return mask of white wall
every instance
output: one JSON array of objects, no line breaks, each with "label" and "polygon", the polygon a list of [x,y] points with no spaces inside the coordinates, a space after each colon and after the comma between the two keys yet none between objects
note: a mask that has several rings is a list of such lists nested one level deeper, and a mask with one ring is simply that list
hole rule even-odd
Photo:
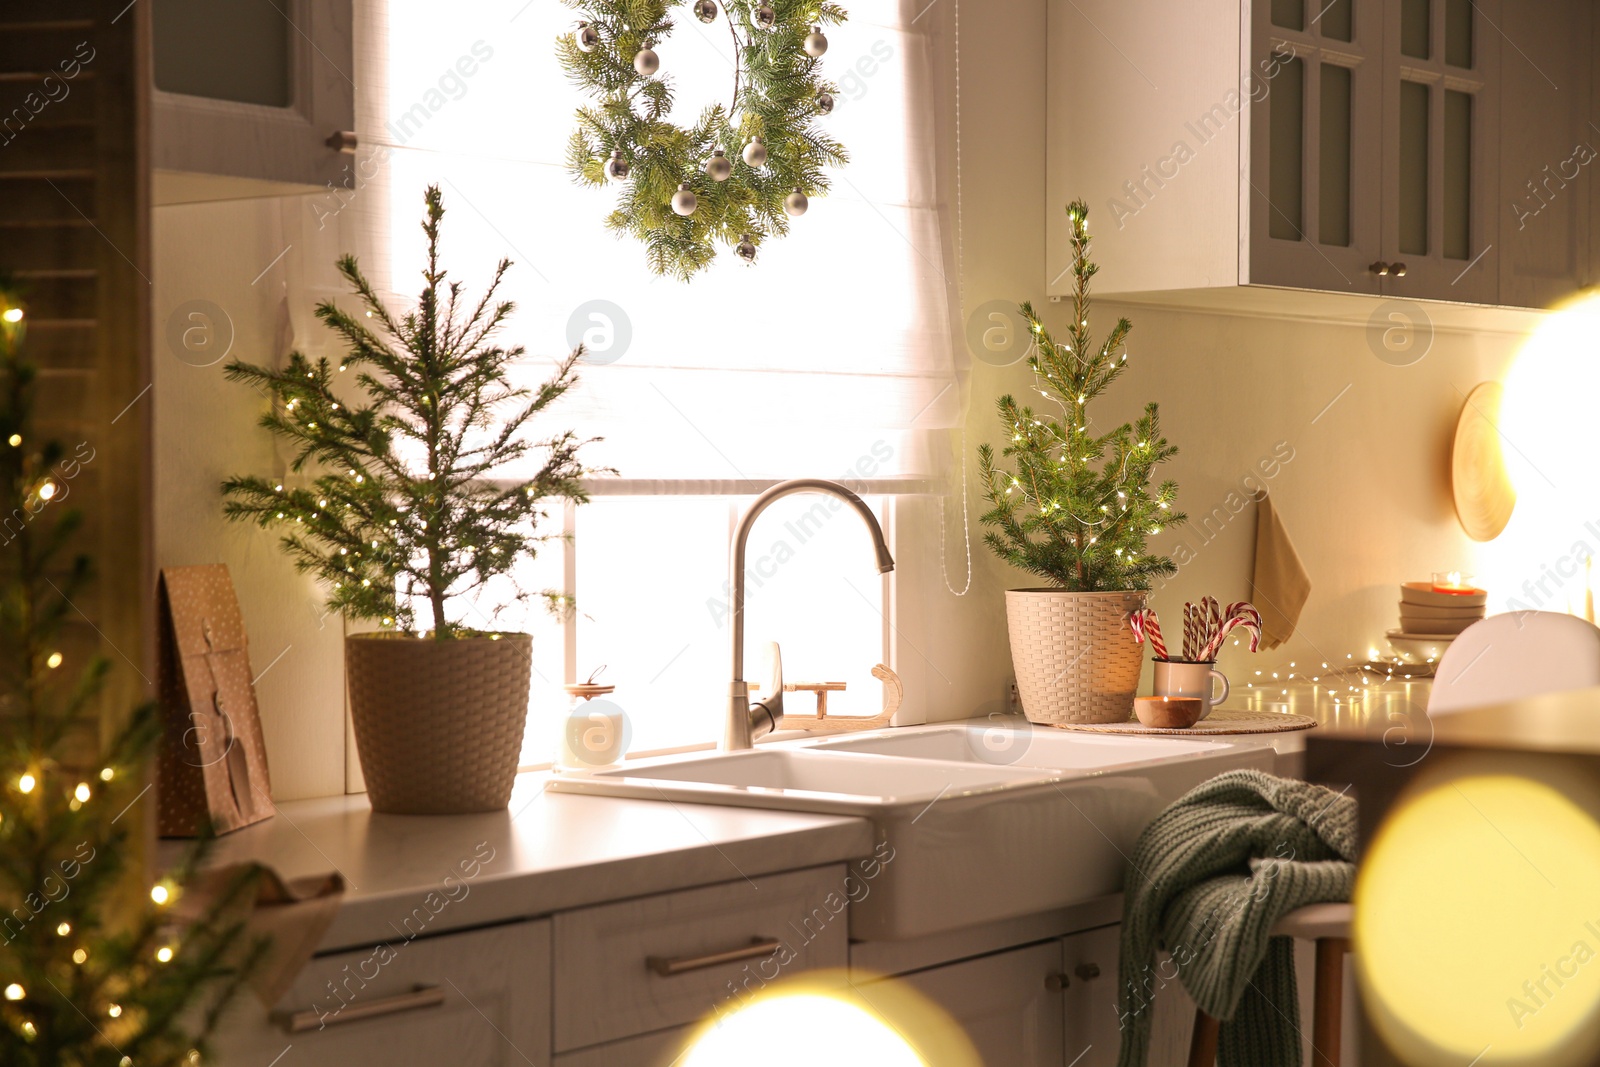
[{"label": "white wall", "polygon": [[311,313],[315,301],[336,291],[331,262],[355,235],[332,224],[319,231],[310,196],[159,207],[154,211],[154,470],[156,564],[165,567],[223,562],[229,566],[244,616],[275,795],[280,800],[342,792],[346,780],[341,618],[325,614],[313,581],[297,572],[277,547],[275,534],[223,519],[220,483],[231,475],[283,476],[288,458],[257,423],[266,401],[245,385],[224,380],[223,366],[230,358],[271,365],[294,347],[313,355],[335,355]]}]

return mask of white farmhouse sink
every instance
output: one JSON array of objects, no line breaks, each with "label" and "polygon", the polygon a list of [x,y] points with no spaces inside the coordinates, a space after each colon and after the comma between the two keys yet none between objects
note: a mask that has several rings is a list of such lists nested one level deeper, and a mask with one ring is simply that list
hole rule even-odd
[{"label": "white farmhouse sink", "polygon": [[658,761],[552,780],[551,789],[561,791],[869,816],[905,807],[927,806],[937,800],[969,796],[1038,783],[1041,777],[1037,769],[966,765],[944,761],[813,751],[796,748],[763,748],[750,751],[689,759]]},{"label": "white farmhouse sink", "polygon": [[1175,738],[1168,736],[1135,737],[1066,732],[1045,727],[964,724],[953,726],[890,730],[813,742],[808,746],[819,752],[853,752],[981,764],[1071,770],[1097,770],[1128,767],[1177,757],[1216,754],[1216,742]]},{"label": "white farmhouse sink", "polygon": [[902,728],[821,741],[769,744],[748,752],[641,760],[620,768],[554,777],[552,791],[857,815],[873,820],[880,842],[875,859],[854,866],[865,891],[851,894],[850,933],[857,940],[898,940],[1065,907],[1121,890],[1128,855],[1142,829],[1161,809],[1195,785],[1223,771],[1243,767],[1273,769],[1274,752],[1256,740],[1236,743],[1167,738],[1124,738],[1006,728],[982,723]]}]

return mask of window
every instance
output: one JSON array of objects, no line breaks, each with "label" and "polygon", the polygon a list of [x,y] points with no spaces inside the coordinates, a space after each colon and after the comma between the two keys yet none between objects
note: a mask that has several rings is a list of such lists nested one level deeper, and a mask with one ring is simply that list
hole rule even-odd
[{"label": "window", "polygon": [[[390,0],[376,29],[387,92],[377,101],[374,196],[385,200],[387,273],[397,302],[416,289],[422,245],[416,230],[423,186],[439,183],[447,206],[443,255],[453,278],[478,287],[501,256],[515,260],[505,293],[519,304],[502,341],[526,346],[530,384],[578,339],[592,345],[581,388],[551,411],[545,431],[570,427],[604,438],[586,458],[619,470],[620,480],[597,480],[593,504],[568,511],[568,544],[554,544],[516,580],[524,587],[562,589],[577,597],[578,613],[566,623],[530,614],[498,620],[535,632],[535,688],[524,762],[549,758],[564,681],[582,681],[601,664],[631,722],[634,751],[713,741],[720,737],[730,665],[725,613],[728,539],[738,516],[761,488],[787,476],[831,476],[857,486],[887,524],[895,493],[923,491],[948,450],[940,433],[960,420],[948,255],[934,155],[932,20],[881,2],[852,8],[850,22],[829,32],[828,73],[841,86],[829,121],[852,160],[784,239],[767,242],[754,269],[727,253],[689,285],[648,274],[643,247],[605,229],[610,192],[573,185],[564,165],[577,95],[549,55],[575,16],[564,6],[517,2],[459,6],[441,23],[435,3]],[[860,522],[808,495],[781,501],[762,518],[750,546],[747,679],[760,679],[761,641],[780,641],[789,681],[847,681],[849,689],[830,698],[830,710],[865,714],[879,709],[881,688],[869,670],[888,658],[885,636],[893,582],[879,578]],[[683,18],[657,49],[683,115],[723,99],[731,84],[726,27]],[[792,693],[793,708],[809,710],[812,696]]]},{"label": "window", "polygon": [[[605,496],[575,510],[567,571],[579,607],[569,622],[536,621],[536,675],[523,756],[525,765],[549,761],[566,703],[561,690],[566,656],[574,662],[571,677],[582,681],[603,665],[601,680],[618,687],[612,699],[627,713],[633,752],[716,742],[721,737],[731,659],[728,563],[730,534],[754,496],[744,495]],[[872,715],[881,708],[881,685],[870,673],[875,664],[888,661],[884,608],[889,579],[877,573],[868,535],[856,515],[822,495],[801,494],[778,501],[760,517],[747,548],[746,679],[763,681],[766,642],[781,644],[786,681],[845,681],[848,689],[830,696],[829,713]],[[888,497],[868,495],[867,501],[889,531]],[[789,694],[790,709],[809,713],[812,696]]]}]

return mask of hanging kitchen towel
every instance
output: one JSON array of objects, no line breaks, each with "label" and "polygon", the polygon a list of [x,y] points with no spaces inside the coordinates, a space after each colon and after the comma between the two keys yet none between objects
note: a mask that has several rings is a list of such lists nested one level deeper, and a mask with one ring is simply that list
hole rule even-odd
[{"label": "hanging kitchen towel", "polygon": [[256,953],[249,974],[249,982],[264,1006],[275,1007],[315,952],[341,906],[346,884],[340,873],[332,872],[285,880],[273,869],[255,864],[237,864],[200,869],[189,879],[178,899],[175,914],[180,921],[195,922],[206,918],[218,908],[225,923],[243,920],[245,927],[240,946],[245,955]]},{"label": "hanging kitchen towel", "polygon": [[271,817],[274,813],[262,731],[253,686],[243,620],[225,564],[163,569],[159,578],[160,626],[159,691],[166,721],[158,777],[159,834],[169,837],[195,837],[208,822],[215,833],[225,833]]},{"label": "hanging kitchen towel", "polygon": [[[1141,834],[1129,862],[1124,893],[1118,1000],[1122,1038],[1119,1067],[1145,1067],[1153,1002],[1160,988],[1176,976],[1201,1011],[1220,1021],[1219,1067],[1298,1067],[1302,1062],[1292,938],[1270,936],[1271,927],[1288,912],[1311,904],[1349,901],[1353,885],[1357,811],[1355,799],[1322,787],[1253,770],[1227,771],[1194,788],[1158,815]],[[1157,963],[1157,944],[1165,948],[1170,958]]]},{"label": "hanging kitchen towel", "polygon": [[1260,612],[1263,622],[1261,646],[1268,649],[1280,646],[1292,636],[1311,589],[1310,577],[1269,495],[1263,492],[1258,498],[1254,567],[1251,585],[1251,600]]}]

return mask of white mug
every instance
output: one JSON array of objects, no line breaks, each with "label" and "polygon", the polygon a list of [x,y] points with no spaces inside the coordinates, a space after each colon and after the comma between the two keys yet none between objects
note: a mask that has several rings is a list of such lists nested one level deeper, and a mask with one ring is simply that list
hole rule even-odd
[{"label": "white mug", "polygon": [[[1225,675],[1215,669],[1213,662],[1190,662],[1155,660],[1153,691],[1155,696],[1200,698],[1202,702],[1202,720],[1208,716],[1215,705],[1225,702],[1230,692],[1229,682]],[[1221,682],[1221,694],[1215,692],[1215,682]]]}]

